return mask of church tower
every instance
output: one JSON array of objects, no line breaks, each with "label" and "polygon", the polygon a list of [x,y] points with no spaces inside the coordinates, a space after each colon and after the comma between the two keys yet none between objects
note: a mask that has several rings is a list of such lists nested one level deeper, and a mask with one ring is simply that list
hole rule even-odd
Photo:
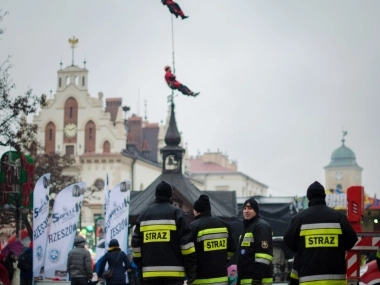
[{"label": "church tower", "polygon": [[358,186],[362,185],[362,169],[357,163],[355,154],[350,148],[346,147],[345,142],[346,131],[343,131],[342,145],[333,152],[331,156],[331,160],[329,164],[325,168],[325,188],[332,193],[341,193],[346,192],[348,187],[357,185]]}]

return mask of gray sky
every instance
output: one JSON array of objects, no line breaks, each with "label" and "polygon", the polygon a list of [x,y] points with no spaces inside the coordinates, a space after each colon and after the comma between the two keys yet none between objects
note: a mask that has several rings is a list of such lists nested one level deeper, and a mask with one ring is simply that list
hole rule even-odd
[{"label": "gray sky", "polygon": [[[191,155],[219,149],[238,161],[239,170],[270,187],[269,193],[275,195],[304,195],[309,184],[317,179],[324,184],[324,167],[329,163],[332,152],[341,145],[342,126],[347,130],[346,145],[355,152],[358,164],[364,168],[362,181],[368,194],[379,193],[380,155],[379,113],[380,38],[380,1],[311,1],[195,0],[189,1],[177,0],[184,12],[191,16],[186,20],[174,19],[176,74],[179,81],[201,94],[196,98],[181,96],[175,97],[177,122]],[[89,71],[89,90],[92,97],[103,91],[106,98],[122,96],[124,105],[130,105],[134,113],[144,114],[144,100],[147,100],[148,121],[157,122],[165,119],[167,112],[167,95],[171,94],[164,80],[164,66],[172,63],[171,17],[167,8],[162,5],[160,0],[114,1],[86,0],[77,1],[21,0],[1,0],[0,8],[10,13],[0,24],[7,29],[0,42],[0,60],[12,55],[12,77],[17,86],[14,94],[21,94],[30,86],[36,94],[55,92],[57,80],[56,75],[61,59],[64,67],[71,65],[71,52],[67,40],[73,35],[79,39],[79,45],[75,52],[75,63],[82,67],[85,57]]]}]

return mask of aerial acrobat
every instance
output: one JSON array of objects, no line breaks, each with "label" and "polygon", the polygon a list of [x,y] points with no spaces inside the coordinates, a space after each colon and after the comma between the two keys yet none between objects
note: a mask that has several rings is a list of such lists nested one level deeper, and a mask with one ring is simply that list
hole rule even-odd
[{"label": "aerial acrobat", "polygon": [[169,11],[176,16],[177,19],[179,15],[182,19],[183,20],[189,17],[190,16],[185,16],[182,10],[179,5],[175,2],[171,0],[161,0],[162,4],[168,6]]},{"label": "aerial acrobat", "polygon": [[195,92],[191,91],[188,87],[182,84],[176,80],[176,76],[171,72],[171,67],[169,66],[165,66],[165,68],[164,68],[166,72],[165,76],[165,80],[170,88],[174,90],[176,90],[176,89],[183,93],[184,95],[196,97],[197,96],[201,93],[199,92]]}]

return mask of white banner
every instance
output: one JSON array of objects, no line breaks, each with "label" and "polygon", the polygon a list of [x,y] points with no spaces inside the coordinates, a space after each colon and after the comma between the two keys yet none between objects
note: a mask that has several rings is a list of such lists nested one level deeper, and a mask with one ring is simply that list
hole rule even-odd
[{"label": "white banner", "polygon": [[45,258],[45,267],[44,272],[45,279],[50,280],[54,278],[58,278],[62,281],[68,280],[68,276],[66,264],[69,250],[73,249],[74,239],[76,235],[77,225],[82,205],[86,184],[81,182],[69,186],[60,191],[55,200],[51,219],[51,223],[49,232]]},{"label": "white banner", "polygon": [[130,195],[131,184],[129,180],[127,180],[120,183],[110,192],[109,199],[107,206],[107,210],[105,222],[105,240],[107,248],[111,239],[117,239],[119,243],[120,249],[127,253],[128,239],[129,211]]},{"label": "white banner", "polygon": [[43,280],[43,275],[46,244],[47,243],[48,225],[49,201],[49,197],[50,173],[48,173],[39,178],[35,186],[33,194],[33,272],[34,280]]}]

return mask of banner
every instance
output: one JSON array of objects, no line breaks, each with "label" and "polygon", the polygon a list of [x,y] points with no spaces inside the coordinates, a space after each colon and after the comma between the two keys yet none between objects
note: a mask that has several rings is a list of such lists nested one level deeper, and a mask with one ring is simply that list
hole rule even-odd
[{"label": "banner", "polygon": [[120,183],[110,192],[109,199],[107,206],[107,210],[105,222],[105,242],[107,248],[111,239],[117,239],[119,243],[120,249],[127,253],[128,239],[129,211],[130,197],[131,182],[127,180]]},{"label": "banner", "polygon": [[79,217],[81,210],[86,184],[81,182],[69,186],[60,191],[55,200],[55,201],[52,213],[51,222],[46,250],[44,274],[46,280],[50,280],[54,278],[59,279],[62,281],[68,280],[68,276],[66,264],[69,251],[73,248],[74,240],[76,234]]},{"label": "banner", "polygon": [[42,280],[43,278],[45,252],[47,240],[48,230],[49,199],[49,195],[50,173],[48,173],[39,178],[35,186],[33,194],[33,261],[33,272],[34,280]]}]

